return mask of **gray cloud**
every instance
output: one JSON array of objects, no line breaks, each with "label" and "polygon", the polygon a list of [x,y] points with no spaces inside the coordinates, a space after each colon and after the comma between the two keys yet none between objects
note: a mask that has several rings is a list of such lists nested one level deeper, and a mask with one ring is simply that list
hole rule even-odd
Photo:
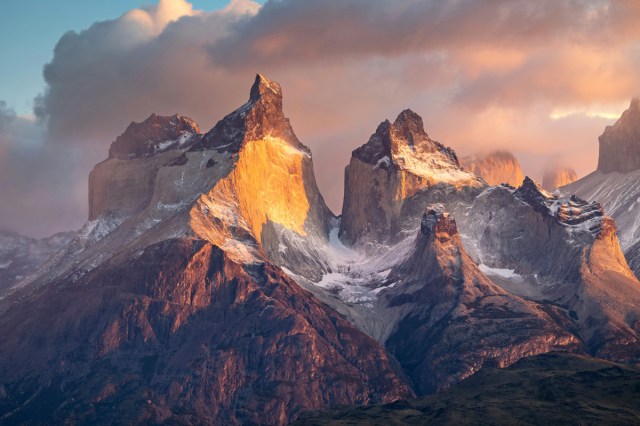
[{"label": "gray cloud", "polygon": [[79,186],[85,176],[80,176],[74,173],[77,168],[71,151],[65,147],[60,148],[44,144],[45,129],[43,125],[33,120],[17,116],[0,101],[0,200],[0,228],[16,230],[24,234],[42,236],[61,229],[72,229],[77,227],[76,205],[86,199],[86,184]]},{"label": "gray cloud", "polygon": [[[534,2],[526,0],[462,0],[453,2],[414,0],[391,2],[384,0],[333,0],[315,1],[282,0],[267,2],[255,19],[238,24],[229,35],[210,49],[221,66],[244,64],[259,65],[266,60],[270,62],[326,61],[327,58],[347,56],[351,57],[380,55],[396,57],[403,54],[473,46],[518,46],[545,43],[568,37],[578,37],[597,28],[598,20],[594,16],[599,10],[597,2],[574,0],[541,0]],[[588,40],[594,42],[592,35]]]},{"label": "gray cloud", "polygon": [[15,111],[8,107],[5,101],[0,101],[0,132],[10,123],[15,119]]},{"label": "gray cloud", "polygon": [[[0,211],[0,225],[33,222],[46,223],[50,231],[79,226],[86,217],[86,180],[90,168],[105,157],[109,145],[131,120],[141,121],[151,113],[190,115],[206,130],[245,100],[255,72],[263,72],[284,85],[285,110],[301,140],[312,148],[318,181],[331,207],[339,211],[342,194],[342,175],[351,150],[365,142],[381,121],[408,107],[422,114],[430,136],[464,153],[495,148],[509,149],[518,156],[526,172],[539,177],[546,162],[560,158],[584,175],[596,165],[598,134],[612,121],[587,112],[622,112],[631,96],[640,93],[640,29],[640,8],[636,0],[514,0],[461,0],[453,2],[416,0],[288,0],[268,1],[255,16],[256,5],[246,0],[237,1],[226,12],[194,14],[184,0],[162,0],[162,14],[154,8],[133,11],[116,20],[97,23],[81,33],[66,33],[56,45],[52,61],[45,68],[46,91],[36,101],[35,113],[47,125],[45,135],[37,123],[17,122],[40,131],[40,142],[25,145],[4,143],[0,157],[39,171],[31,174],[14,169],[10,178],[2,177],[2,187],[22,188],[14,197],[31,201],[33,218],[15,221],[21,210]],[[52,205],[60,207],[55,216],[43,213]],[[20,138],[14,130],[11,139]]]}]

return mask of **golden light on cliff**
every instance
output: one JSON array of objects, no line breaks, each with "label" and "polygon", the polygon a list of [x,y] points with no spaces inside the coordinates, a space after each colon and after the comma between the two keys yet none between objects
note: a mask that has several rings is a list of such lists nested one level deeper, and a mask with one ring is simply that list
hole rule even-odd
[{"label": "golden light on cliff", "polygon": [[304,226],[310,206],[306,194],[303,178],[303,162],[307,154],[293,147],[285,141],[278,138],[268,137],[261,140],[246,142],[238,154],[238,160],[230,173],[218,181],[210,192],[202,195],[197,204],[191,211],[191,225],[195,232],[212,243],[226,250],[232,255],[243,258],[256,257],[250,253],[246,253],[247,247],[237,241],[234,235],[239,228],[250,232],[261,243],[262,228],[269,220],[302,235],[306,234]]},{"label": "golden light on cliff", "polygon": [[247,143],[241,152],[235,169],[229,177],[233,182],[239,202],[240,212],[249,224],[256,238],[260,240],[263,226],[268,219],[300,234],[305,235],[304,224],[307,217],[309,206],[303,182],[303,171],[302,164],[304,153],[292,147],[286,142],[277,138],[267,138],[262,140]]}]

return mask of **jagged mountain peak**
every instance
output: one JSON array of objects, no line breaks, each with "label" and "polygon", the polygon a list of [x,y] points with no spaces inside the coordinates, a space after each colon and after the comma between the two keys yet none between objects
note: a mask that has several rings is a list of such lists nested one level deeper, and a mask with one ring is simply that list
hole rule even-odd
[{"label": "jagged mountain peak", "polygon": [[279,107],[282,108],[282,89],[279,83],[273,81],[261,74],[257,74],[253,85],[250,91],[250,102],[256,102],[268,100],[279,102]]},{"label": "jagged mountain peak", "polygon": [[547,191],[537,182],[528,176],[525,177],[520,187],[516,190],[515,194],[525,201],[532,200],[540,201],[552,199],[554,198],[553,194],[552,194]]},{"label": "jagged mountain peak", "polygon": [[201,134],[200,128],[196,122],[190,118],[177,114],[170,116],[163,116],[152,113],[148,118],[141,122],[131,122],[124,132],[111,144],[109,151],[109,158],[128,159],[146,157],[178,147],[185,147],[197,140],[196,136]]},{"label": "jagged mountain peak", "polygon": [[239,152],[246,143],[254,141],[270,139],[282,141],[310,156],[310,150],[299,141],[283,111],[283,98],[281,86],[277,83],[270,80],[262,74],[258,74],[250,91],[249,101],[219,121],[204,137],[202,143],[194,147],[194,150],[213,149],[235,153]]},{"label": "jagged mountain peak", "polygon": [[383,121],[378,127],[367,143],[353,151],[353,156],[365,163],[387,168],[392,164],[397,168],[408,171],[416,175],[433,179],[433,172],[445,169],[452,169],[462,172],[457,156],[454,150],[430,138],[425,130],[422,118],[412,110],[406,109],[401,112],[393,123],[388,120]]},{"label": "jagged mountain peak", "polygon": [[[489,280],[466,252],[458,235],[456,222],[442,204],[432,204],[427,206],[418,235],[404,260],[389,273],[389,280],[398,283],[385,294],[389,308],[412,313],[401,320],[387,341],[387,346],[411,373],[418,393],[431,392],[448,386],[471,375],[489,361],[505,366],[525,356],[553,350],[574,351],[578,346],[578,340],[560,328],[542,307],[507,293]],[[456,370],[455,378],[445,372]],[[444,348],[439,342],[446,342]]]},{"label": "jagged mountain peak", "polygon": [[428,136],[424,129],[424,125],[422,117],[410,109],[404,109],[397,117],[393,124],[393,128],[397,133],[402,133],[409,143],[413,145],[413,139],[414,135],[420,135],[421,137],[428,138]]},{"label": "jagged mountain peak", "polygon": [[463,170],[453,149],[431,139],[424,130],[422,118],[416,113],[408,109],[401,112],[393,123],[388,120],[382,122],[366,143],[353,151],[350,163],[345,170],[345,193],[343,207],[343,218],[340,225],[340,238],[352,245],[363,238],[381,241],[398,238],[402,228],[407,229],[418,224],[422,208],[427,204],[444,201],[439,195],[441,190],[452,191],[449,200],[460,199],[473,194],[486,186],[486,182],[473,174]]}]

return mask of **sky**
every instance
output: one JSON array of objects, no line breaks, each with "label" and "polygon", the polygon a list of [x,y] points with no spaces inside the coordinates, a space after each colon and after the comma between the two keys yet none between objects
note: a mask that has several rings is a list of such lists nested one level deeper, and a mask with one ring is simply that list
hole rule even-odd
[{"label": "sky", "polygon": [[407,107],[421,114],[430,137],[454,148],[459,156],[505,148],[515,154],[527,175],[540,179],[545,169],[558,164],[573,166],[581,177],[596,169],[599,135],[627,108],[632,97],[640,95],[640,2],[636,0],[395,0],[268,0],[262,4],[247,0],[222,1],[186,0],[134,1],[25,0],[3,2],[0,24],[0,200],[0,227],[39,237],[63,230],[78,229],[87,218],[87,178],[92,166],[106,158],[109,145],[133,121],[142,121],[152,113],[188,115],[196,120],[204,131],[246,101],[255,74],[260,72],[283,85],[285,111],[301,141],[312,149],[317,181],[330,207],[338,214],[342,203],[343,174],[352,150],[366,142],[381,121],[394,118]]},{"label": "sky", "polygon": [[[16,113],[23,115],[31,115],[33,108],[33,97],[46,86],[41,72],[43,66],[53,58],[53,48],[62,35],[69,31],[81,31],[97,21],[116,18],[128,11],[146,5],[152,5],[153,1],[137,0],[58,0],[52,1],[42,0],[3,1],[0,17],[0,41],[0,57],[4,58],[0,73],[1,99],[12,106]],[[195,0],[191,2],[197,9],[210,10],[220,9],[227,5],[227,0]],[[21,41],[18,43],[6,42],[17,38]]]}]

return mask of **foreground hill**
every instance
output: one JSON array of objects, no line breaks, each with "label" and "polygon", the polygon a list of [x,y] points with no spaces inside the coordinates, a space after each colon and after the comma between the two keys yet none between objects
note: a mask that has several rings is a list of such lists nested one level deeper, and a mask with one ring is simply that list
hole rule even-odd
[{"label": "foreground hill", "polygon": [[604,425],[638,424],[640,420],[640,408],[637,403],[640,396],[640,369],[620,365],[600,360],[567,354],[546,354],[524,359],[505,369],[486,369],[460,384],[440,394],[419,399],[371,407],[348,408],[329,412],[312,414],[296,423],[298,425],[384,425],[420,424],[441,425],[536,425],[540,424],[563,425],[595,424]]}]

